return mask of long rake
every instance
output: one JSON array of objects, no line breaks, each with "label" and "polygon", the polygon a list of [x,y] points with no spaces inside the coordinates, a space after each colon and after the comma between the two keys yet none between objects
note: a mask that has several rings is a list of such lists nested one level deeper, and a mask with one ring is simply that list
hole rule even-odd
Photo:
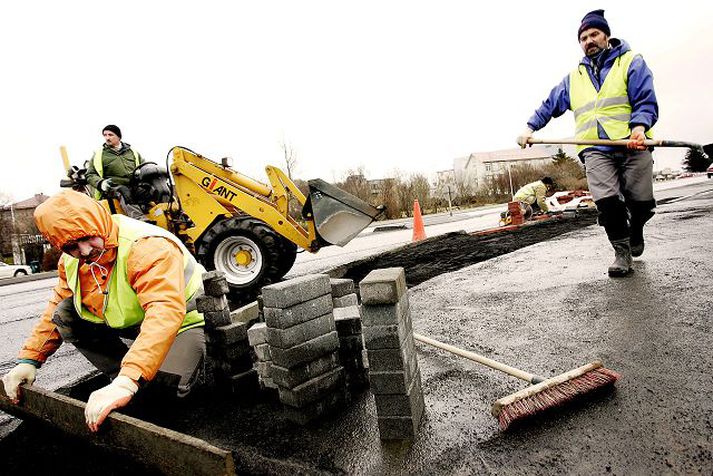
[{"label": "long rake", "polygon": [[506,430],[512,423],[569,402],[593,391],[612,385],[620,378],[620,374],[615,371],[605,368],[601,361],[595,361],[551,378],[545,378],[516,368],[474,353],[443,343],[422,335],[414,333],[414,338],[421,342],[473,361],[531,383],[531,386],[512,394],[497,400],[493,405],[491,413],[498,419],[501,430]]}]

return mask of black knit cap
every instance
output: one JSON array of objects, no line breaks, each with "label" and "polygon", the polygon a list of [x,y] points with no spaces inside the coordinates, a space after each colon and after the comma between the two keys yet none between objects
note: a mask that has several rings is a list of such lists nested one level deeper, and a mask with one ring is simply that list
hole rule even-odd
[{"label": "black knit cap", "polygon": [[121,131],[119,127],[115,125],[111,124],[106,126],[102,129],[102,134],[104,133],[103,132],[108,130],[118,136],[119,139],[123,138],[122,137]]},{"label": "black knit cap", "polygon": [[604,9],[599,9],[590,12],[586,14],[583,18],[580,26],[578,30],[578,39],[582,32],[590,28],[595,28],[604,32],[608,36],[612,35],[607,21],[604,17]]}]

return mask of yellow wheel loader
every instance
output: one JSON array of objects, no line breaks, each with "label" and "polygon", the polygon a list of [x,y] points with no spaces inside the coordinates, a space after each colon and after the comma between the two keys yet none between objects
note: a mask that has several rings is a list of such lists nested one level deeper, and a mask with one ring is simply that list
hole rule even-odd
[{"label": "yellow wheel loader", "polygon": [[[307,198],[285,173],[272,165],[265,168],[270,185],[254,180],[232,169],[227,158],[218,163],[182,147],[173,147],[167,156],[166,170],[151,162],[142,164],[135,169],[129,190],[101,203],[112,213],[122,213],[157,225],[170,231],[179,237],[207,269],[224,271],[231,290],[231,300],[238,302],[253,300],[261,287],[279,280],[290,270],[295,261],[298,248],[314,253],[326,245],[344,246],[383,212],[383,206],[375,207],[319,179],[308,181],[309,190]],[[61,185],[83,191],[87,189],[82,169],[70,167],[63,149],[63,157],[69,178],[62,181]],[[294,219],[288,212],[291,196],[302,206],[300,221]],[[170,156],[174,159],[168,168]]]}]

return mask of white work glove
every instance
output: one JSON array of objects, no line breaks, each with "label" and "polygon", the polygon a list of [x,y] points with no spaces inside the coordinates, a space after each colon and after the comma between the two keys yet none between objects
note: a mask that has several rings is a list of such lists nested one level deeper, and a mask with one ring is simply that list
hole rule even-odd
[{"label": "white work glove", "polygon": [[19,404],[19,386],[22,384],[31,384],[35,381],[37,369],[34,365],[27,363],[19,363],[9,371],[6,375],[1,378],[4,386],[5,392],[9,399],[15,404]]},{"label": "white work glove", "polygon": [[106,193],[110,191],[114,186],[113,181],[109,178],[105,179],[104,179],[99,182],[98,187],[100,191]]},{"label": "white work glove", "polygon": [[101,424],[112,410],[122,407],[128,404],[138,389],[138,384],[128,377],[119,375],[110,384],[102,388],[91,393],[85,408],[85,419],[88,426],[91,431],[96,432]]},{"label": "white work glove", "polygon": [[526,129],[517,137],[517,141],[518,145],[522,148],[524,148],[528,145],[527,140],[532,137],[533,131],[533,130],[528,127],[526,127]]}]

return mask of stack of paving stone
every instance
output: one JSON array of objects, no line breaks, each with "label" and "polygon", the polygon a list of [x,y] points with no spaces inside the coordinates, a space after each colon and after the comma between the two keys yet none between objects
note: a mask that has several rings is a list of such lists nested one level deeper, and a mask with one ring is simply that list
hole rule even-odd
[{"label": "stack of paving stone", "polygon": [[247,336],[247,324],[243,322],[233,322],[227,300],[228,285],[223,273],[219,271],[211,271],[203,274],[204,295],[198,297],[196,303],[198,311],[204,315],[207,349],[208,363],[207,367],[212,370],[211,374],[216,385],[239,396],[252,396],[259,387],[257,372],[253,369],[252,358]]},{"label": "stack of paving stone", "polygon": [[363,334],[369,362],[369,378],[371,390],[375,398],[380,436],[383,440],[400,439],[412,439],[415,435],[424,410],[424,403],[414,339],[404,272],[403,267],[372,270],[359,284],[362,303],[362,314]]},{"label": "stack of paving stone", "polygon": [[274,382],[271,376],[272,359],[271,358],[270,346],[267,342],[267,325],[263,322],[259,322],[248,328],[248,342],[253,348],[257,357],[257,371],[262,388],[277,389],[277,385]]},{"label": "stack of paving stone", "polygon": [[271,358],[270,376],[278,388],[280,401],[284,404],[286,417],[295,423],[304,424],[325,414],[344,401],[344,370],[339,361],[339,340],[335,327],[329,277],[325,275],[309,275],[267,286],[262,289],[263,312]]},{"label": "stack of paving stone", "polygon": [[346,384],[349,396],[368,386],[368,372],[366,367],[362,333],[361,315],[354,283],[351,279],[330,279],[334,317],[340,345],[339,354],[341,363],[345,370]]}]

